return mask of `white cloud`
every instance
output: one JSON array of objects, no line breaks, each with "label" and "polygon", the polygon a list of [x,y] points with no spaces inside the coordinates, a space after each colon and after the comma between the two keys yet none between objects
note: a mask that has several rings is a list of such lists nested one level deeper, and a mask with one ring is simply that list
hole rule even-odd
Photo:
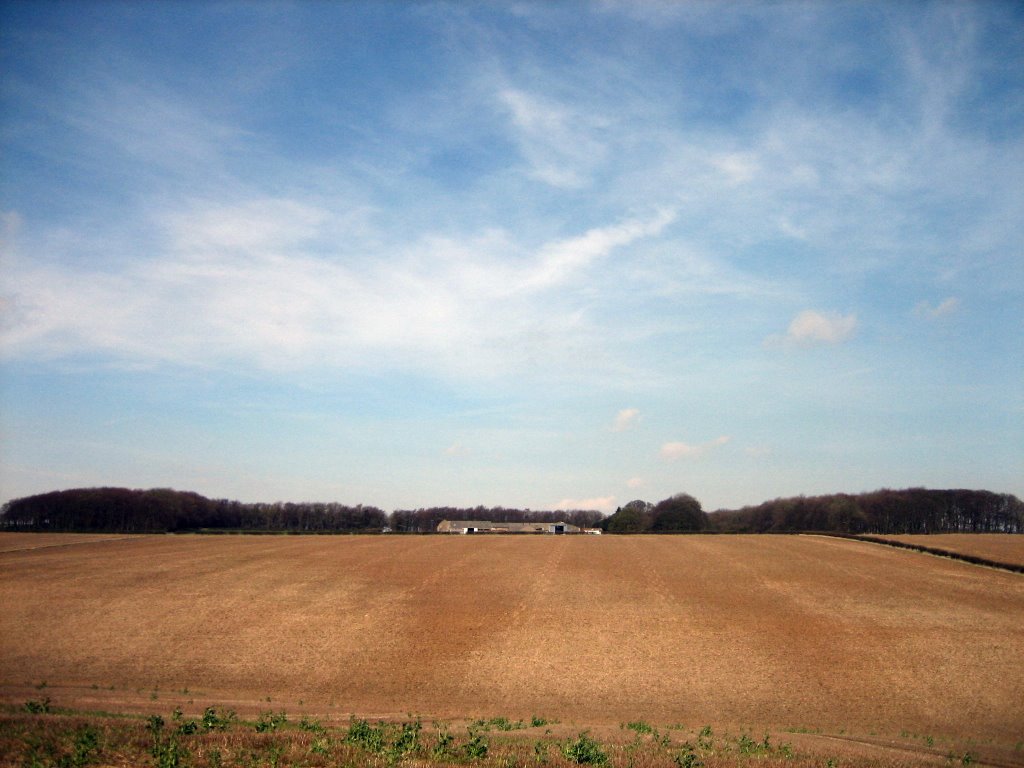
[{"label": "white cloud", "polygon": [[[341,209],[301,199],[252,199],[232,205],[190,205],[159,218],[149,259],[120,258],[117,242],[74,237],[37,238],[34,258],[19,258],[18,249],[5,244],[3,351],[11,357],[54,357],[97,351],[123,362],[170,362],[206,366],[245,364],[273,371],[325,366],[424,369],[434,374],[491,377],[514,370],[568,366],[601,340],[579,303],[551,293],[575,281],[592,262],[645,237],[655,236],[672,220],[671,212],[659,211],[646,218],[632,218],[544,244],[531,251],[500,229],[451,237],[424,235],[405,243],[381,245],[379,233],[367,232],[367,211],[357,208]],[[49,254],[108,251],[108,261],[60,261]]]},{"label": "white cloud", "polygon": [[661,446],[660,453],[661,457],[666,460],[691,459],[701,458],[713,450],[728,443],[732,439],[728,436],[721,436],[711,441],[699,444],[691,444],[675,441],[665,443]]},{"label": "white cloud", "polygon": [[930,320],[936,320],[950,315],[956,312],[959,308],[961,303],[959,299],[954,297],[948,297],[933,307],[928,301],[922,301],[917,304],[914,309],[915,315]]},{"label": "white cloud", "polygon": [[760,169],[760,163],[756,156],[751,153],[730,152],[718,155],[712,158],[712,165],[719,170],[729,184],[734,186],[744,184],[753,180]]},{"label": "white cloud", "polygon": [[166,228],[173,241],[173,247],[184,254],[200,256],[212,253],[251,252],[265,253],[270,250],[290,249],[315,238],[327,220],[334,217],[324,208],[285,198],[256,198],[231,206],[211,204],[196,204],[183,211],[167,216]]},{"label": "white cloud", "polygon": [[632,489],[640,488],[645,484],[645,480],[642,477],[637,476],[629,478],[626,482],[626,486]]},{"label": "white cloud", "polygon": [[559,511],[580,510],[596,510],[605,513],[612,512],[616,506],[616,498],[613,494],[612,496],[598,497],[577,499],[573,498],[564,498],[552,508]]},{"label": "white cloud", "polygon": [[696,457],[702,454],[706,450],[701,446],[693,445],[681,442],[665,442],[660,449],[660,454],[663,458],[671,460],[685,457],[690,458]]},{"label": "white cloud", "polygon": [[619,432],[625,431],[633,427],[638,421],[640,414],[639,410],[635,408],[627,408],[618,412],[613,422],[612,431]]},{"label": "white cloud", "polygon": [[532,177],[554,187],[575,188],[586,185],[592,172],[605,159],[606,147],[596,136],[604,121],[585,112],[515,88],[504,88],[498,94],[498,99],[511,116],[513,130],[522,155],[530,165]]},{"label": "white cloud", "polygon": [[801,346],[808,346],[820,344],[836,344],[847,340],[853,335],[857,326],[857,318],[855,314],[843,315],[836,313],[824,313],[813,310],[804,310],[795,316],[788,327],[785,339],[789,343]]},{"label": "white cloud", "polygon": [[591,229],[580,236],[556,242],[542,248],[534,265],[521,279],[520,286],[526,289],[539,289],[559,284],[574,272],[585,267],[598,258],[605,256],[617,247],[625,246],[639,239],[657,235],[674,220],[675,215],[671,210],[663,209],[646,219],[634,218],[619,224]]},{"label": "white cloud", "polygon": [[778,227],[781,232],[787,236],[797,240],[808,240],[808,233],[806,229],[796,225],[786,216],[780,216],[778,220]]}]

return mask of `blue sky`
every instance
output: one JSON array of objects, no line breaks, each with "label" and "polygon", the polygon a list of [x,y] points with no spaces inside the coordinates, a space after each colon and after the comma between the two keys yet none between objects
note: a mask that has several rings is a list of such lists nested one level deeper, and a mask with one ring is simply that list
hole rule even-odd
[{"label": "blue sky", "polygon": [[172,487],[247,501],[320,500],[403,508],[444,504],[613,509],[626,501],[690,492],[710,511],[782,496],[912,486],[985,488],[1024,496],[1024,13],[1017,3],[375,3],[5,2],[0,14],[0,499],[78,486]]}]

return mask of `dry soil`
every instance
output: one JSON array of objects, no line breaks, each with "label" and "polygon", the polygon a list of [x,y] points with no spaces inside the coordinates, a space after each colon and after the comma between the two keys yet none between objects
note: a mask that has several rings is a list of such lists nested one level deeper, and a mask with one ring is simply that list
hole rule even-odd
[{"label": "dry soil", "polygon": [[28,548],[23,541],[0,533],[0,699],[16,703],[46,695],[62,705],[166,710],[172,701],[309,711],[322,714],[543,717],[599,727],[642,718],[655,723],[889,734],[901,732],[1015,742],[1024,736],[1024,576],[861,542],[814,536],[429,536],[157,536],[110,540],[79,538]]}]

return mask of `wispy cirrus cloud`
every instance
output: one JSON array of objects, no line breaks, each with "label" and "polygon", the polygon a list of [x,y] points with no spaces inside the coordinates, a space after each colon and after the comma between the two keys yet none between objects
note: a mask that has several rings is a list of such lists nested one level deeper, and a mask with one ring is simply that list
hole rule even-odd
[{"label": "wispy cirrus cloud", "polygon": [[444,455],[450,457],[463,457],[469,455],[471,452],[465,445],[460,442],[454,442],[443,451]]},{"label": "wispy cirrus cloud", "polygon": [[822,312],[815,310],[803,310],[795,316],[790,323],[784,336],[772,335],[765,340],[766,346],[776,346],[781,344],[805,347],[820,345],[835,345],[850,339],[855,333],[857,326],[857,314],[842,315],[834,312]]},{"label": "wispy cirrus cloud", "polygon": [[[657,235],[672,218],[661,211],[645,219],[628,219],[530,249],[498,230],[458,238],[430,236],[399,244],[384,257],[364,235],[359,217],[339,217],[322,205],[294,199],[256,199],[229,206],[198,206],[162,216],[157,253],[112,271],[104,264],[69,265],[12,255],[4,289],[10,308],[4,330],[4,352],[9,356],[59,356],[91,350],[116,358],[218,366],[226,361],[274,370],[322,366],[393,366],[489,377],[527,363],[508,350],[528,349],[531,361],[565,359],[560,345],[587,343],[587,322],[575,304],[550,300],[551,292],[578,278],[593,262],[640,239]],[[339,249],[350,228],[352,244]],[[81,242],[77,247],[93,249],[98,246]]]},{"label": "wispy cirrus cloud", "polygon": [[959,310],[961,303],[959,299],[955,297],[949,297],[934,305],[927,301],[922,301],[915,305],[914,310],[914,315],[930,320],[937,320],[953,314]]},{"label": "wispy cirrus cloud", "polygon": [[603,161],[607,150],[605,144],[597,136],[603,125],[602,120],[581,110],[517,88],[504,88],[498,94],[499,103],[510,113],[514,135],[523,157],[529,165],[531,176],[554,187],[573,188],[584,186],[595,168]]},{"label": "wispy cirrus cloud", "polygon": [[613,432],[623,432],[628,430],[635,426],[639,419],[640,415],[639,409],[635,408],[627,408],[619,411],[613,421],[611,428]]},{"label": "wispy cirrus cloud", "polygon": [[728,436],[721,436],[713,440],[699,444],[692,444],[676,441],[667,442],[662,445],[659,452],[661,457],[666,460],[691,459],[700,459],[715,449],[725,445],[732,439]]},{"label": "wispy cirrus cloud", "polygon": [[731,152],[717,155],[711,159],[712,165],[724,175],[726,181],[731,185],[739,185],[747,183],[753,180],[760,169],[760,165],[756,155],[750,152],[744,153]]},{"label": "wispy cirrus cloud", "polygon": [[518,285],[523,288],[534,290],[558,284],[574,272],[588,265],[596,259],[606,255],[614,249],[644,238],[659,235],[676,217],[671,210],[663,209],[646,219],[632,218],[620,224],[592,229],[580,236],[557,242],[543,247],[531,268],[522,275]]}]

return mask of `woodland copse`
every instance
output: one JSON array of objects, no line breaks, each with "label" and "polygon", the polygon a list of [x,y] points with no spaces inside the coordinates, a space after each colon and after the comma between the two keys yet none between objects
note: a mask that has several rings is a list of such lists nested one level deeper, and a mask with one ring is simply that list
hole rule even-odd
[{"label": "woodland copse", "polygon": [[781,498],[734,510],[703,511],[698,500],[687,494],[678,494],[655,504],[641,500],[631,501],[608,516],[593,510],[536,510],[480,506],[473,508],[435,507],[387,512],[373,506],[332,503],[246,503],[168,489],[138,490],[106,487],[56,491],[11,500],[0,507],[0,529],[28,531],[138,533],[163,533],[192,531],[221,532],[369,533],[387,530],[398,533],[433,533],[442,519],[506,522],[567,522],[582,528],[598,528],[608,533],[775,533],[811,531],[862,534],[911,534],[975,532],[1024,533],[1024,502],[1012,495],[983,490],[914,488],[902,490],[883,489],[867,493]]}]

